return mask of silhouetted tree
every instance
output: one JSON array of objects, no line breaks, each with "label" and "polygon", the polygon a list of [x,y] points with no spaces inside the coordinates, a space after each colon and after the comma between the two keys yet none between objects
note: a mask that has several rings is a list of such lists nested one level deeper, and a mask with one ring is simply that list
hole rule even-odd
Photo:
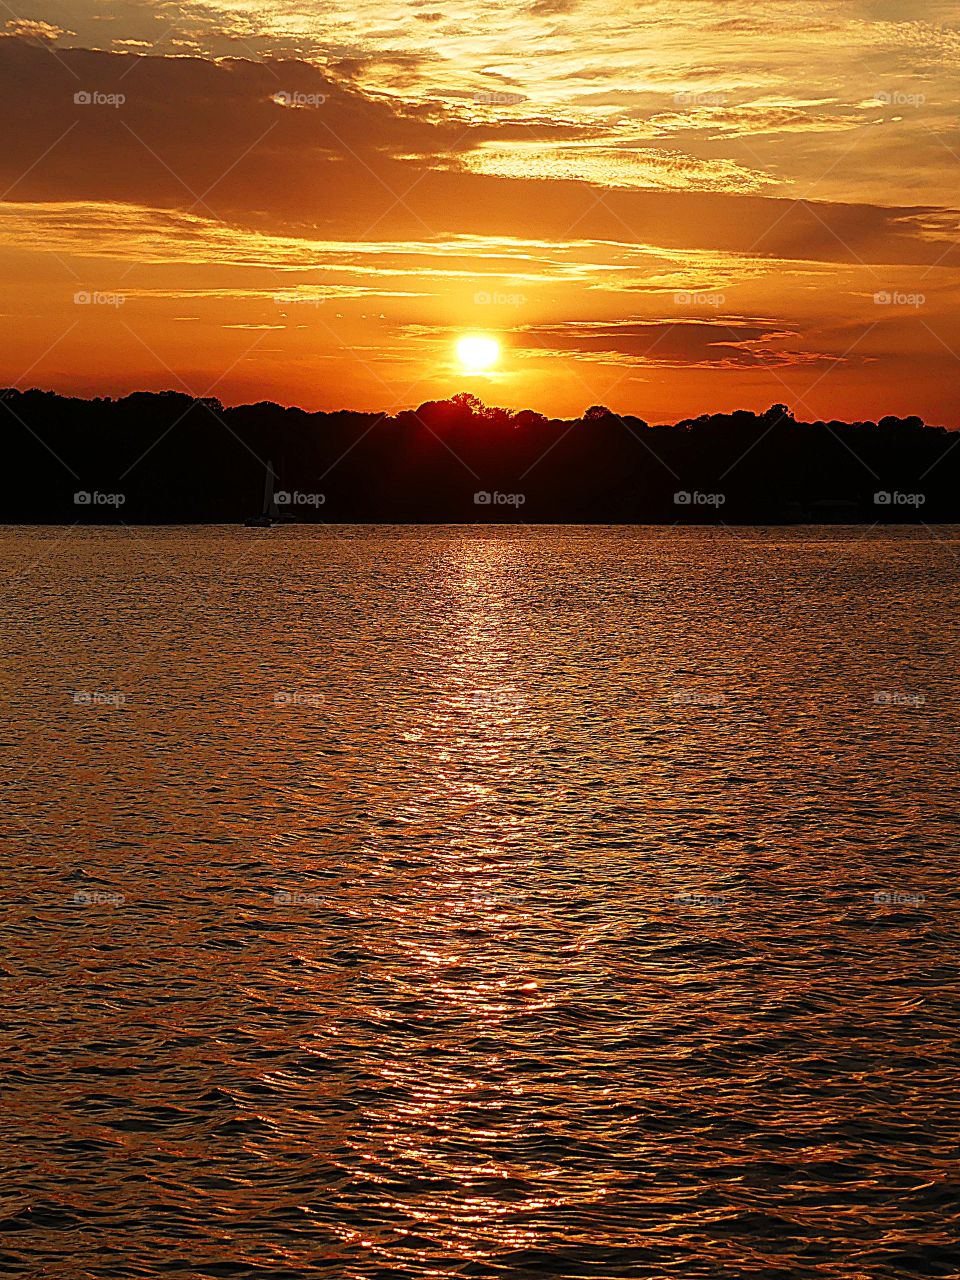
[{"label": "silhouetted tree", "polygon": [[485,407],[481,399],[472,393],[464,391],[456,394],[451,398],[450,403],[475,416],[482,416],[485,412]]},{"label": "silhouetted tree", "polygon": [[520,411],[514,415],[513,421],[515,426],[522,428],[538,427],[543,425],[548,421],[543,414],[533,410],[526,409]]},{"label": "silhouetted tree", "polygon": [[[743,409],[657,427],[594,404],[583,416],[590,430],[569,430],[576,422],[550,419],[535,411],[487,407],[469,391],[391,415],[353,412],[311,413],[266,402],[227,409],[214,397],[195,399],[175,391],[82,401],[36,390],[0,389],[0,446],[12,483],[0,489],[0,522],[89,522],[240,521],[261,511],[268,458],[276,464],[278,489],[314,496],[317,501],[288,504],[295,518],[337,521],[472,521],[476,519],[571,522],[721,520],[725,523],[819,520],[960,521],[960,451],[955,434],[912,417],[883,416],[879,423],[797,422],[782,404],[758,414]],[[495,493],[523,497],[512,504],[482,500]]]}]

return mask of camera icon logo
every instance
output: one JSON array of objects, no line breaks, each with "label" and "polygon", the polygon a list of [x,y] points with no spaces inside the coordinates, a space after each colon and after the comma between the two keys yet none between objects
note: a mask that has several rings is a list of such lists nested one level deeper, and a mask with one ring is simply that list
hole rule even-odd
[{"label": "camera icon logo", "polygon": [[692,501],[692,494],[688,491],[678,491],[674,493],[673,501],[675,505],[690,505]]},{"label": "camera icon logo", "polygon": [[73,501],[75,505],[90,505],[92,501],[92,494],[88,491],[76,491],[73,496]]},{"label": "camera icon logo", "polygon": [[73,102],[77,105],[88,105],[92,103],[92,94],[88,91],[81,90],[74,93],[73,98]]},{"label": "camera icon logo", "polygon": [[475,505],[490,505],[492,501],[491,493],[487,491],[477,491],[474,495],[473,499]]},{"label": "camera icon logo", "polygon": [[874,494],[874,505],[891,505],[892,501],[892,494],[888,491],[879,491]]},{"label": "camera icon logo", "polygon": [[289,505],[291,502],[291,495],[289,491],[278,491],[274,493],[274,501],[279,505]]}]

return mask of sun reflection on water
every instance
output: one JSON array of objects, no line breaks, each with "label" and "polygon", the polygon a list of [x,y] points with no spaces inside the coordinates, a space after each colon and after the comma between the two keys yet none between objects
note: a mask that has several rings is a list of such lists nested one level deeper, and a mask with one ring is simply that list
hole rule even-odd
[{"label": "sun reflection on water", "polygon": [[[205,604],[200,634],[157,649],[154,635],[182,604],[182,583],[213,576],[227,533],[157,533],[174,573],[156,575],[149,549],[123,535],[68,540],[69,574],[39,554],[28,629],[8,618],[9,700],[43,721],[56,803],[31,774],[8,788],[19,818],[4,896],[26,981],[9,985],[7,1020],[69,1046],[64,1054],[12,1038],[5,1137],[29,1127],[43,1167],[24,1168],[4,1247],[26,1275],[55,1238],[98,1274],[173,1265],[188,1276],[233,1269],[344,1276],[721,1274],[818,1279],[952,1267],[949,1132],[956,1118],[951,960],[956,951],[956,771],[943,743],[956,737],[960,668],[946,661],[928,672],[924,708],[877,707],[874,690],[917,687],[916,652],[945,652],[958,635],[952,548],[870,536],[825,585],[822,550],[802,532],[783,534],[775,557],[712,530],[647,538],[631,530],[292,531],[272,547],[282,571],[265,594],[262,568],[238,559],[231,588]],[[96,578],[130,625],[123,644],[153,655],[124,714],[83,715],[53,698],[35,635],[52,636],[92,687],[116,687],[116,638],[97,628]],[[120,891],[123,905],[76,907],[73,891]],[[788,588],[796,604],[786,620],[769,608]],[[896,581],[896,626],[877,620]],[[276,689],[310,695],[276,707]],[[7,733],[29,748],[16,718]]]}]

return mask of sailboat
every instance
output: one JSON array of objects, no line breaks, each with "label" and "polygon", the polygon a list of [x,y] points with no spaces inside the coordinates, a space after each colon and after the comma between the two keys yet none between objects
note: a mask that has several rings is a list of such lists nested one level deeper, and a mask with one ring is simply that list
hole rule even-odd
[{"label": "sailboat", "polygon": [[252,528],[271,528],[277,520],[278,513],[274,496],[274,492],[276,476],[274,470],[272,460],[269,460],[267,466],[264,485],[263,508],[260,515],[248,518],[245,522],[245,527]]}]

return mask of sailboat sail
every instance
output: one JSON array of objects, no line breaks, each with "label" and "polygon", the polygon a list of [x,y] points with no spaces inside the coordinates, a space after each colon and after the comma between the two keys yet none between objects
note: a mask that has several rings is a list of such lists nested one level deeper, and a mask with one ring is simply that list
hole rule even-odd
[{"label": "sailboat sail", "polygon": [[244,522],[246,527],[253,528],[267,528],[272,527],[278,515],[275,493],[276,474],[275,474],[272,461],[267,464],[264,483],[263,501],[261,514],[251,517]]},{"label": "sailboat sail", "polygon": [[263,514],[272,519],[276,519],[279,513],[275,499],[276,476],[271,459],[267,465],[265,480]]}]

